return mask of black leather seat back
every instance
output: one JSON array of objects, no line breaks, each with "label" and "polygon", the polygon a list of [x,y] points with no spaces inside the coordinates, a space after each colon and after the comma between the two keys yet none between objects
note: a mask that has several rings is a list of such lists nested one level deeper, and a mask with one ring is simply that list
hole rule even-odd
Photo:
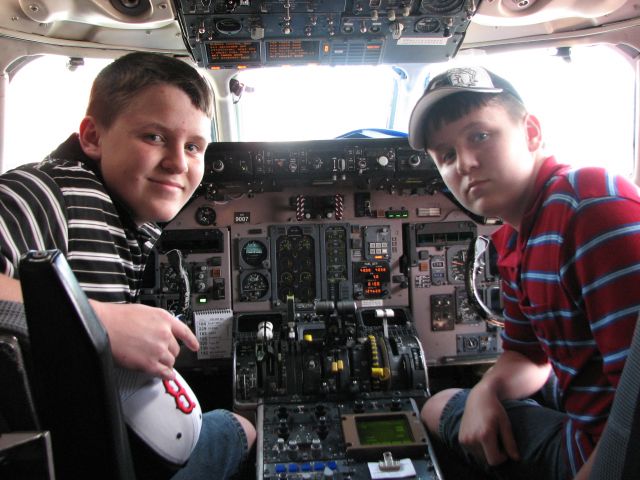
[{"label": "black leather seat back", "polygon": [[640,442],[640,321],[636,326],[630,350],[616,392],[613,405],[604,431],[599,443],[593,468],[589,478],[593,480],[635,480],[640,479],[640,453],[638,449]]},{"label": "black leather seat back", "polygon": [[57,251],[41,251],[27,253],[20,262],[19,269],[30,339],[33,376],[31,383],[37,412],[43,428],[51,432],[55,469],[57,478],[128,479],[134,478],[131,456],[125,425],[123,421],[108,337],[106,331],[96,316],[63,255]]}]

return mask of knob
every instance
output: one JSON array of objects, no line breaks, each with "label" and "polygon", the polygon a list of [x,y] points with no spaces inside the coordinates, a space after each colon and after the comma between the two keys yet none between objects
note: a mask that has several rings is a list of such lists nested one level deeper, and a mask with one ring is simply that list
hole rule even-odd
[{"label": "knob", "polygon": [[397,40],[401,37],[404,26],[402,23],[394,21],[390,25],[389,29],[392,34],[392,38],[396,40]]},{"label": "knob", "polygon": [[383,155],[379,157],[378,156],[377,162],[380,166],[385,167],[389,164],[389,160],[387,156]]},{"label": "knob", "polygon": [[392,22],[396,20],[396,14],[395,10],[388,10],[387,12],[387,16],[388,20]]},{"label": "knob", "polygon": [[314,458],[318,458],[321,456],[322,452],[322,447],[321,440],[318,438],[314,438],[311,443],[311,451],[312,455]]},{"label": "knob", "polygon": [[371,20],[373,21],[377,21],[379,17],[378,10],[374,10],[376,9],[372,10],[371,11]]},{"label": "knob", "polygon": [[421,162],[421,159],[419,155],[412,155],[409,159],[409,163],[410,167],[415,168],[419,166]]},{"label": "knob", "polygon": [[221,173],[224,170],[225,166],[223,161],[218,159],[219,160],[215,160],[212,166],[213,171],[217,173]]},{"label": "knob", "polygon": [[290,459],[295,461],[298,457],[299,452],[299,448],[297,444],[296,440],[289,440],[287,447],[288,451],[288,455]]}]

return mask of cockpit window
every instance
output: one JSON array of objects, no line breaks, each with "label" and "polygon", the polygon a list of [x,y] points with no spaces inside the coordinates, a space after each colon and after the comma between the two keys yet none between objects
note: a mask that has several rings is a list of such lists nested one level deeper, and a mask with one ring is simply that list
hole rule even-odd
[{"label": "cockpit window", "polygon": [[540,119],[549,153],[555,154],[559,161],[577,166],[594,165],[604,166],[620,174],[631,176],[634,168],[635,94],[635,75],[632,67],[618,50],[607,46],[586,46],[567,49],[540,49],[480,56],[473,52],[461,52],[454,62],[419,67],[393,68],[389,66],[335,67],[288,67],[241,71],[236,77],[246,88],[236,106],[239,141],[285,141],[334,138],[356,129],[389,129],[406,132],[412,107],[420,96],[430,77],[455,64],[481,64],[512,81],[524,99],[530,112]]},{"label": "cockpit window", "polygon": [[46,55],[32,60],[17,71],[9,83],[6,104],[5,145],[2,168],[0,173],[25,163],[39,162],[72,133],[77,131],[85,112],[93,79],[103,67],[110,63],[111,59],[83,59],[82,65],[63,56]]},{"label": "cockpit window", "polygon": [[237,79],[246,87],[237,105],[239,141],[290,141],[334,138],[353,130],[372,127],[381,128],[393,128],[393,111],[397,98],[398,71],[390,66],[343,66],[339,67],[319,66],[304,66],[246,70],[237,75]]},{"label": "cockpit window", "polygon": [[[456,59],[448,64],[381,66],[298,66],[241,70],[231,81],[236,90],[230,97],[236,102],[233,108],[224,111],[232,114],[230,118],[217,118],[223,122],[232,122],[225,141],[287,141],[335,138],[361,128],[378,135],[380,129],[406,132],[411,111],[431,76],[454,64],[482,64],[510,80],[518,90],[532,113],[540,119],[549,153],[555,154],[559,161],[579,166],[598,165],[631,177],[634,167],[635,109],[635,71],[619,50],[603,45],[574,47],[570,49],[540,49],[480,56],[472,51],[461,51]],[[83,65],[74,70],[68,68],[69,58],[60,56],[42,56],[25,65],[11,79],[8,90],[4,160],[0,170],[5,171],[23,163],[39,161],[77,128],[84,113],[93,77],[111,60],[86,58]]]}]

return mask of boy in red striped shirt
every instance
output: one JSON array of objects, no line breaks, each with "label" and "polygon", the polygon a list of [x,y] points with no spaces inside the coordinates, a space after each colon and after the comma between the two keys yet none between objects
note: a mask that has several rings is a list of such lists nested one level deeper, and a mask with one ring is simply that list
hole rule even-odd
[{"label": "boy in red striped shirt", "polygon": [[[504,353],[472,390],[447,389],[432,396],[423,407],[422,417],[430,432],[472,464],[497,478],[586,478],[622,372],[640,308],[640,298],[630,286],[640,282],[640,197],[634,185],[599,168],[572,169],[544,153],[542,133],[538,119],[527,111],[520,96],[509,82],[481,67],[453,68],[433,78],[412,112],[409,129],[410,146],[425,150],[432,156],[449,190],[465,208],[478,215],[501,218],[505,224],[491,238],[498,252],[498,265],[502,280],[505,326],[502,334]],[[558,378],[555,391],[556,408],[545,407],[528,398],[543,387],[552,373]]]}]

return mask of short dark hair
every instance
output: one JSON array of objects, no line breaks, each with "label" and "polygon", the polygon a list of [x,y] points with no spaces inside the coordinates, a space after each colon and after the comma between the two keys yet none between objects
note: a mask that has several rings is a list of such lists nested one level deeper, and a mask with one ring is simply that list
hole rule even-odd
[{"label": "short dark hair", "polygon": [[[517,121],[523,118],[527,111],[522,102],[512,95],[506,92],[496,93],[460,92],[449,96],[443,99],[433,106],[426,121],[425,138],[445,125],[458,120],[476,109],[492,104],[500,105],[505,109],[512,120]],[[428,141],[424,143],[428,146]]]},{"label": "short dark hair", "polygon": [[86,114],[92,116],[105,127],[109,128],[119,114],[134,96],[147,87],[162,84],[172,85],[183,91],[190,99],[194,107],[206,114],[209,118],[213,118],[213,90],[207,79],[195,68],[183,61],[166,55],[146,52],[135,52],[120,57],[103,69],[97,76],[92,86]]}]

